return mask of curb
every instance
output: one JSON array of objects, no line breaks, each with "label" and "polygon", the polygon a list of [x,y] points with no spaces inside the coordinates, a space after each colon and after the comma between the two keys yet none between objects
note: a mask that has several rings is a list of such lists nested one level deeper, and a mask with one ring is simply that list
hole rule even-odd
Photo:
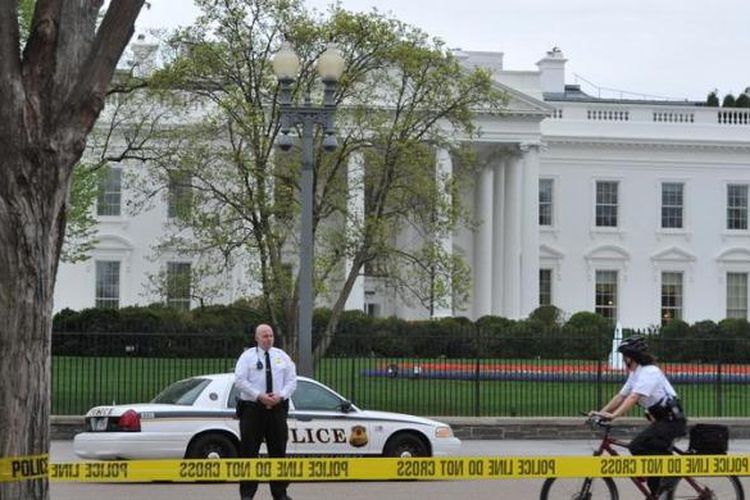
[{"label": "curb", "polygon": [[[594,436],[599,436],[600,432],[585,425],[583,417],[531,417],[527,418],[505,417],[436,417],[436,419],[451,425],[456,436],[465,440],[481,440],[485,439],[496,440],[556,440],[588,439]],[[687,420],[689,426],[700,423],[714,423],[726,425],[730,428],[730,439],[750,439],[750,418],[716,418],[695,418]],[[647,425],[646,419],[637,417],[617,419],[614,425],[613,435],[625,439],[631,439]]]},{"label": "curb", "polygon": [[[451,425],[456,436],[463,440],[518,440],[587,439],[599,434],[585,425],[582,417],[452,417],[440,416],[431,418]],[[55,440],[71,440],[74,435],[84,430],[84,416],[50,416],[50,439]],[[750,418],[728,418],[717,417],[689,419],[689,425],[700,423],[717,423],[730,427],[730,439],[750,439]],[[646,422],[643,418],[630,417],[621,419],[616,422],[617,428],[615,432],[618,437],[631,438],[645,426]]]}]

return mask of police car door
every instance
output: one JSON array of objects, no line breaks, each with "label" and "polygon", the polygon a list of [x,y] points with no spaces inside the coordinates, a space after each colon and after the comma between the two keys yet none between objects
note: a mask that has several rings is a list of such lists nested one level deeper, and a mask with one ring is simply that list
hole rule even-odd
[{"label": "police car door", "polygon": [[369,440],[371,422],[356,419],[358,411],[352,407],[350,403],[327,387],[313,381],[299,379],[297,387],[291,399],[293,407],[290,411],[288,453],[325,455],[332,454],[367,454],[371,448]]}]

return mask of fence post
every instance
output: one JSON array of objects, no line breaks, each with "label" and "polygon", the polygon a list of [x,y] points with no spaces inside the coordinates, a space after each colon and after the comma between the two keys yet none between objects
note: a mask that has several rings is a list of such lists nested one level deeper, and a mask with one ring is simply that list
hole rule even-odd
[{"label": "fence post", "polygon": [[602,408],[604,404],[603,401],[603,363],[600,359],[597,362],[596,391],[596,408]]},{"label": "fence post", "polygon": [[474,416],[479,417],[480,415],[480,358],[479,358],[481,347],[481,333],[479,327],[475,327],[476,334],[475,363],[475,401]]},{"label": "fence post", "polygon": [[716,391],[715,389],[716,397],[716,416],[720,417],[723,416],[723,396],[722,389],[723,391],[722,378],[722,363],[721,359],[718,359],[716,367]]},{"label": "fence post", "polygon": [[352,357],[348,359],[350,359],[351,363],[351,368],[350,372],[351,380],[350,397],[352,403],[356,404],[356,357]]}]

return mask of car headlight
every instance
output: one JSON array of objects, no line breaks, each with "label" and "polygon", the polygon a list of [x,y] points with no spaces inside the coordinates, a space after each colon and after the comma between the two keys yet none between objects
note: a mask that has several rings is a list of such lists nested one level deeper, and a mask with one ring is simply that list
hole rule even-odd
[{"label": "car headlight", "polygon": [[447,426],[441,426],[436,428],[435,433],[435,437],[438,438],[448,438],[453,437],[453,433],[451,427]]}]

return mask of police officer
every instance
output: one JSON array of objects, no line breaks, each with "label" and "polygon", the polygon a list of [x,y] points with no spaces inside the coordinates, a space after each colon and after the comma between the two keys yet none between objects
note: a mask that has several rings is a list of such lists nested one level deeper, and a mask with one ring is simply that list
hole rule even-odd
[{"label": "police officer", "polygon": [[[235,383],[239,390],[240,399],[237,403],[241,435],[240,456],[244,458],[257,458],[261,443],[265,439],[269,457],[276,458],[285,458],[288,434],[287,419],[289,405],[288,400],[296,388],[297,378],[295,365],[291,359],[283,350],[273,347],[274,335],[272,328],[266,324],[260,324],[255,331],[256,347],[245,350],[238,360],[235,369]],[[270,484],[271,494],[275,500],[292,500],[286,494],[288,483],[273,480]],[[241,500],[251,500],[258,489],[258,481],[241,481],[240,486]]]},{"label": "police officer", "polygon": [[[654,358],[648,351],[648,346],[644,336],[636,335],[623,340],[617,349],[623,356],[629,375],[623,387],[613,399],[599,411],[592,411],[589,415],[597,415],[612,420],[624,415],[637,404],[646,409],[646,417],[651,423],[630,442],[629,449],[633,455],[670,455],[670,447],[675,438],[686,435],[686,418],[675,390],[664,374],[654,363]],[[661,481],[659,477],[649,477],[647,482],[652,492],[657,495],[675,485],[678,478],[671,478]]]}]

